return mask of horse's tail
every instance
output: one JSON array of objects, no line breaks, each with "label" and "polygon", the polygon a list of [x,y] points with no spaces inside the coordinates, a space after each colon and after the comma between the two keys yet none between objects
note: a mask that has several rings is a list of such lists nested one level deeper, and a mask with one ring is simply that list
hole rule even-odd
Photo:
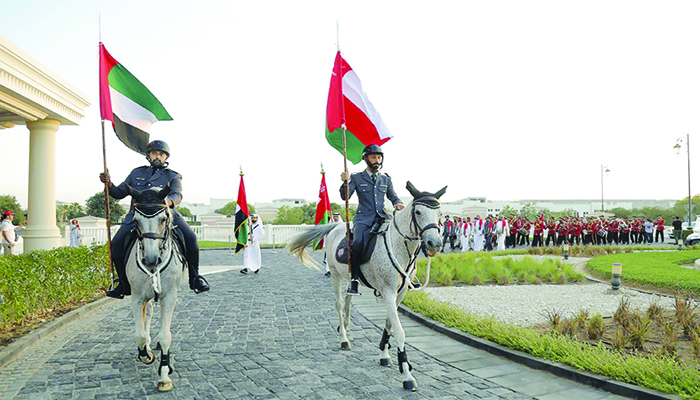
[{"label": "horse's tail", "polygon": [[307,246],[313,242],[321,240],[333,230],[339,223],[332,223],[334,224],[317,225],[309,228],[292,238],[290,242],[286,247],[287,251],[299,259],[302,264],[310,268],[319,269],[319,264],[314,260],[310,256],[306,249]]}]

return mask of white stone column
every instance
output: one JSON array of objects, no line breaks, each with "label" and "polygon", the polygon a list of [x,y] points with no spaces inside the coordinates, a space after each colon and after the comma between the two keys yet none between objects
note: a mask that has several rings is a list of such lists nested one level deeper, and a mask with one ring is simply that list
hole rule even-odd
[{"label": "white stone column", "polygon": [[30,133],[30,145],[28,195],[28,219],[29,223],[24,234],[24,252],[35,250],[56,248],[60,246],[61,235],[56,223],[55,174],[55,135],[60,125],[60,121],[49,119],[45,119],[26,123]]}]

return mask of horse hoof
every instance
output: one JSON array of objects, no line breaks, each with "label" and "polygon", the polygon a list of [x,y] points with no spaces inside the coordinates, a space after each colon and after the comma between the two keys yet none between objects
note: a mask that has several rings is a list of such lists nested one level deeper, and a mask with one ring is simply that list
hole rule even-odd
[{"label": "horse hoof", "polygon": [[381,358],[380,361],[380,365],[383,366],[390,366],[391,362],[392,361],[388,358]]},{"label": "horse hoof", "polygon": [[[172,390],[173,389],[173,385],[172,381],[168,382],[158,382],[158,391],[161,392],[167,392]],[[405,382],[404,385],[405,387]]]},{"label": "horse hoof", "polygon": [[417,387],[415,381],[411,380],[407,381],[404,381],[403,384],[403,388],[406,390],[416,391]]},{"label": "horse hoof", "polygon": [[138,357],[139,361],[140,361],[145,364],[148,365],[152,364],[155,360],[156,359],[155,355],[151,352],[149,352],[148,357],[149,358],[144,358]]},{"label": "horse hoof", "polygon": [[341,350],[350,350],[351,347],[350,342],[342,342],[341,345]]}]

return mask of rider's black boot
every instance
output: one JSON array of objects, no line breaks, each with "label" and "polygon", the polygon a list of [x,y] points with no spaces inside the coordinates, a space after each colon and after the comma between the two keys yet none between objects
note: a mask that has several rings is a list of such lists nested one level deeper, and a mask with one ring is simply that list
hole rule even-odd
[{"label": "rider's black boot", "polygon": [[116,287],[114,289],[106,291],[106,296],[109,297],[117,299],[123,299],[125,296],[123,290],[123,285],[119,282]]},{"label": "rider's black boot", "polygon": [[196,294],[203,292],[209,291],[211,289],[210,288],[207,282],[203,276],[199,275],[194,279],[193,286],[193,290],[194,290]]},{"label": "rider's black boot", "polygon": [[357,279],[351,279],[350,284],[347,289],[346,293],[350,295],[359,295],[358,286],[359,288],[359,283]]}]

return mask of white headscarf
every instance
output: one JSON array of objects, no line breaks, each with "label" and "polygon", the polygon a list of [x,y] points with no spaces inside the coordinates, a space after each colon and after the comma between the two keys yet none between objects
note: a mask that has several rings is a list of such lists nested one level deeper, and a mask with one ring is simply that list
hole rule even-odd
[{"label": "white headscarf", "polygon": [[[265,237],[264,236],[264,229],[262,220],[258,214],[251,214],[251,236],[252,236],[254,240],[260,240]],[[252,220],[253,216],[257,218],[257,222],[253,223]]]}]

